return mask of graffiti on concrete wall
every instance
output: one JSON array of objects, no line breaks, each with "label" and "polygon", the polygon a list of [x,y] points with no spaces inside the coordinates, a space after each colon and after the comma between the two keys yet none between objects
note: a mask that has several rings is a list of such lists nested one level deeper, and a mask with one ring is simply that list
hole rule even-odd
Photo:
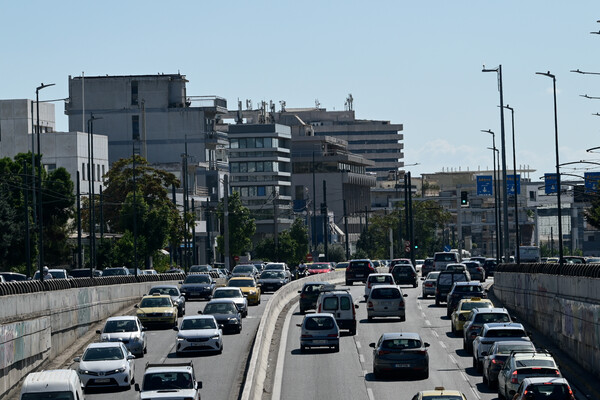
[{"label": "graffiti on concrete wall", "polygon": [[[45,351],[49,350],[51,341],[51,331],[48,318],[44,317],[36,319],[7,324],[0,325],[0,370],[8,367],[15,363]],[[34,347],[30,343],[35,343]]]}]

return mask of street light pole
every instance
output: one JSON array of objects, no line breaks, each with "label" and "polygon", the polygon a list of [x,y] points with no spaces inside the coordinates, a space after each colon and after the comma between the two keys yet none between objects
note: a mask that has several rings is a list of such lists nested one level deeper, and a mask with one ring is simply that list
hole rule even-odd
[{"label": "street light pole", "polygon": [[44,277],[43,268],[44,264],[43,251],[43,218],[42,183],[41,169],[42,169],[41,155],[40,138],[41,129],[39,115],[39,91],[47,87],[53,86],[56,84],[45,84],[41,83],[40,86],[36,87],[36,131],[37,141],[38,175],[39,195],[37,200],[38,202],[38,241],[39,245],[38,254],[38,267],[41,281],[44,282]]},{"label": "street light pole", "polygon": [[553,82],[554,117],[555,135],[555,152],[556,164],[557,186],[557,206],[558,218],[559,260],[559,264],[562,265],[563,261],[563,247],[562,224],[561,195],[561,180],[560,173],[559,150],[558,134],[557,111],[556,86],[556,77],[548,71],[547,73],[540,72],[536,72],[536,74],[545,76],[551,78]]},{"label": "street light pole", "polygon": [[89,193],[90,217],[90,271],[91,277],[93,277],[93,270],[96,266],[95,220],[95,190],[94,186],[96,175],[94,165],[94,157],[93,150],[94,152],[93,137],[93,120],[102,119],[102,117],[98,117],[91,113],[90,112],[90,117],[88,121],[88,183]]},{"label": "street light pole", "polygon": [[507,104],[505,108],[511,111],[512,142],[513,160],[514,191],[514,207],[515,229],[515,241],[516,245],[515,250],[515,259],[518,265],[520,265],[520,235],[519,216],[518,212],[517,183],[516,151],[515,139],[514,120],[514,109]]},{"label": "street light pole", "polygon": [[495,133],[489,129],[487,130],[481,130],[481,132],[488,133],[492,135],[493,141],[493,148],[487,148],[493,150],[493,164],[494,184],[493,188],[494,194],[494,212],[495,222],[496,244],[496,258],[497,262],[500,262],[501,246],[499,223],[500,220],[499,215],[498,198],[499,200],[498,185],[497,173],[496,164],[496,155],[497,149],[495,145]]}]

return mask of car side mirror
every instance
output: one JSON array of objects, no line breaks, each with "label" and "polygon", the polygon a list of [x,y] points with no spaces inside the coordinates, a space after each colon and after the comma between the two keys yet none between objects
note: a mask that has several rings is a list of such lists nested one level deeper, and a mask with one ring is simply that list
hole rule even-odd
[{"label": "car side mirror", "polygon": [[356,304],[354,305],[355,309],[358,309],[360,307],[358,306],[360,305]]},{"label": "car side mirror", "polygon": [[376,344],[375,343],[371,343],[370,342],[369,347],[374,348],[376,347]]},{"label": "car side mirror", "polygon": [[297,327],[301,327],[303,325],[301,324],[296,324]]},{"label": "car side mirror", "polygon": [[426,342],[422,345],[425,347],[430,347],[430,343]]},{"label": "car side mirror", "polygon": [[131,354],[127,356],[127,360],[131,360],[137,358],[133,355]]},{"label": "car side mirror", "polygon": [[174,330],[172,331],[177,331],[178,333],[179,329],[176,325],[175,327],[171,328]]},{"label": "car side mirror", "polygon": [[135,383],[134,388],[135,391],[139,392],[141,391],[140,387],[138,383]]},{"label": "car side mirror", "polygon": [[203,314],[202,310],[200,310],[199,309],[198,314]]},{"label": "car side mirror", "polygon": [[408,294],[403,294],[403,297],[408,297]]},{"label": "car side mirror", "polygon": [[202,381],[197,381],[195,387],[196,385],[196,389],[202,389]]},{"label": "car side mirror", "polygon": [[142,327],[141,330],[141,331],[145,332],[143,331],[147,331],[147,328],[146,327]]},{"label": "car side mirror", "polygon": [[81,360],[81,358],[80,357],[76,357],[72,360],[75,362],[80,362]]},{"label": "car side mirror", "polygon": [[101,330],[96,330],[96,334],[101,334]]},{"label": "car side mirror", "polygon": [[425,279],[425,277],[421,277],[420,280],[424,281]]}]

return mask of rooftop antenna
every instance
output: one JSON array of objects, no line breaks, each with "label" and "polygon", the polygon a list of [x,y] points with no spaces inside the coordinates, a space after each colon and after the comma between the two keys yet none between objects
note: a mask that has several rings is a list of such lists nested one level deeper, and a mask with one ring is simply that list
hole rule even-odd
[{"label": "rooftop antenna", "polygon": [[318,99],[315,99],[315,106],[318,110],[320,107],[320,103]]},{"label": "rooftop antenna", "polygon": [[242,116],[242,101],[238,99],[238,107],[236,120],[236,124],[242,124],[243,121]]},{"label": "rooftop antenna", "polygon": [[350,93],[346,99],[345,105],[347,111],[352,111],[353,109],[353,97],[351,93]]},{"label": "rooftop antenna", "polygon": [[280,107],[281,107],[280,112],[284,112],[286,111],[285,109],[286,105],[286,101],[282,100],[279,101]]}]

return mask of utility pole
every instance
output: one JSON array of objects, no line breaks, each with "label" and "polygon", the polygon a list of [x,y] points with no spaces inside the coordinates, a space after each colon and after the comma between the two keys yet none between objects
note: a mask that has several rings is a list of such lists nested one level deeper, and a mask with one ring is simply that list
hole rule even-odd
[{"label": "utility pole", "polygon": [[191,202],[192,212],[193,217],[194,215],[194,220],[192,223],[192,246],[193,252],[192,261],[194,265],[198,264],[197,255],[196,234],[195,225],[196,227],[195,220],[195,215],[196,217],[195,208],[195,202],[193,198],[192,198]]},{"label": "utility pole", "polygon": [[415,263],[414,243],[414,217],[413,213],[412,194],[412,189],[411,174],[412,173],[408,172],[408,187],[409,191],[408,196],[408,205],[410,217],[409,224],[410,229],[409,233],[410,249],[410,257],[413,265],[417,265]]},{"label": "utility pole", "polygon": [[230,260],[229,237],[229,215],[228,204],[229,188],[228,175],[224,175],[224,225],[223,229],[224,233],[224,247],[225,267],[227,270],[231,270],[230,265]]},{"label": "utility pole", "polygon": [[[77,229],[78,257],[77,264],[78,268],[83,268],[82,242],[82,237],[81,214],[81,201],[80,178],[80,173],[81,172],[77,171],[76,187],[77,193]],[[93,272],[92,275],[91,277],[93,277]]]},{"label": "utility pole", "polygon": [[137,203],[136,194],[137,190],[136,177],[136,167],[135,138],[132,142],[133,164],[133,206],[134,236],[134,273],[137,279],[138,260],[137,245]]},{"label": "utility pole", "polygon": [[328,251],[328,221],[327,198],[327,191],[326,180],[323,180],[323,199],[322,208],[323,226],[323,230],[324,252],[326,261],[329,260]]},{"label": "utility pole", "polygon": [[[409,203],[408,174],[404,174],[404,193],[405,215],[405,224],[407,240],[410,241],[410,218]],[[408,255],[410,258],[410,251]]]},{"label": "utility pole", "polygon": [[32,267],[30,250],[30,237],[29,214],[29,206],[28,191],[27,187],[28,183],[27,174],[27,168],[26,161],[23,161],[23,177],[24,183],[23,187],[24,203],[24,211],[26,226],[26,258],[27,276],[30,277],[31,275],[31,267]]},{"label": "utility pole", "polygon": [[[174,262],[176,266],[178,257],[177,256],[180,249],[175,249],[175,244],[171,241],[170,248],[170,265],[172,266]],[[175,211],[177,208],[176,195],[176,191],[175,186],[176,185],[172,184],[172,200]]]},{"label": "utility pole", "polygon": [[349,240],[348,221],[347,208],[346,199],[344,199],[343,202],[344,221],[345,239],[345,244],[346,258],[348,261],[350,257],[349,244]]},{"label": "utility pole", "polygon": [[278,193],[274,188],[273,193],[273,215],[274,219],[273,222],[273,226],[274,232],[273,230],[274,240],[276,260],[279,260],[279,252],[278,229],[278,209],[277,205]]}]

